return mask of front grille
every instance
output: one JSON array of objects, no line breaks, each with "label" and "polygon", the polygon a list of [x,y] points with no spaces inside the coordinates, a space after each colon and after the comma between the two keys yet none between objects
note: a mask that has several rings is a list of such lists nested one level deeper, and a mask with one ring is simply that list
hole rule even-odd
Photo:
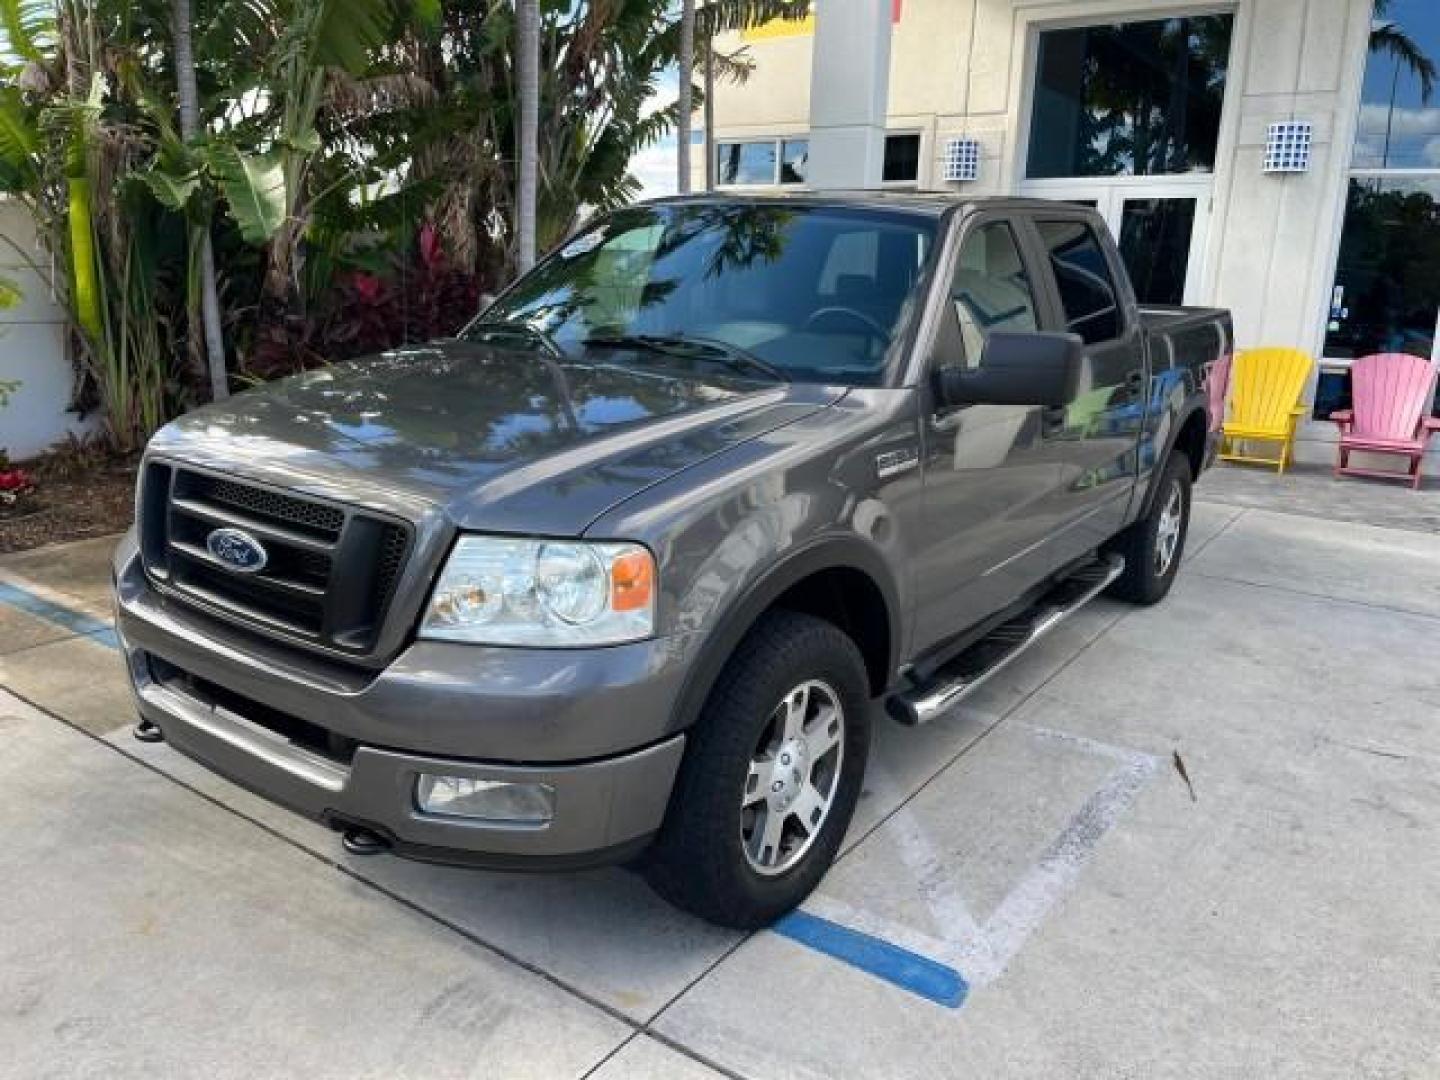
[{"label": "front grille", "polygon": [[306,500],[272,491],[202,474],[193,474],[189,482],[196,496],[248,514],[255,514],[274,522],[291,526],[332,542],[338,540],[346,515],[339,508]]},{"label": "front grille", "polygon": [[[144,475],[139,519],[142,557],[149,576],[182,598],[280,635],[360,656],[373,648],[411,547],[412,535],[409,526],[374,514],[162,462],[151,462]],[[212,555],[206,543],[215,529],[240,529],[264,547],[267,560],[259,572],[243,573]]]}]

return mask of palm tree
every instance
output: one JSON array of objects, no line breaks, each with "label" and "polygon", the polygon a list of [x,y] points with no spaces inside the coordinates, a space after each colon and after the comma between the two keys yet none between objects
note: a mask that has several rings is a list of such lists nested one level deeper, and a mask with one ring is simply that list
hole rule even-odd
[{"label": "palm tree", "polygon": [[714,190],[716,179],[716,148],[714,137],[715,56],[713,38],[706,32],[703,45],[704,109],[703,124],[704,128],[705,178],[705,189],[708,193]]},{"label": "palm tree", "polygon": [[1388,54],[1396,63],[1396,77],[1402,68],[1409,70],[1419,81],[1422,103],[1429,104],[1439,73],[1435,63],[1412,37],[1394,21],[1386,21],[1393,0],[1375,0],[1373,22],[1369,40],[1369,52],[1376,54]]},{"label": "palm tree", "polygon": [[681,194],[688,194],[691,189],[691,169],[690,146],[693,108],[692,101],[692,81],[695,64],[694,48],[695,40],[695,0],[682,0],[679,53],[678,57],[679,79],[677,110],[677,191]]},{"label": "palm tree", "polygon": [[518,170],[516,204],[517,224],[517,268],[523,274],[533,266],[536,258],[536,225],[538,190],[538,148],[540,13],[538,0],[516,0],[517,20],[517,92],[520,118],[518,128]]},{"label": "palm tree", "polygon": [[[228,383],[211,231],[208,222],[192,227],[192,242],[198,237],[199,244],[201,323],[197,328],[192,318],[190,330],[193,356],[198,357],[202,335],[213,401],[228,397]],[[188,143],[193,143],[200,131],[200,114],[192,38],[191,0],[172,0],[173,47],[181,136]]]}]

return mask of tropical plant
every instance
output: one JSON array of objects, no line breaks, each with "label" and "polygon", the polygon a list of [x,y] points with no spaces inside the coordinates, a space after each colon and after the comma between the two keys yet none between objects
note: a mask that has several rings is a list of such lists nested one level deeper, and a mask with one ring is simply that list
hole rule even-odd
[{"label": "tropical plant", "polygon": [[[198,260],[200,318],[196,318],[194,297],[188,312],[191,357],[200,355],[203,346],[212,398],[218,400],[228,395],[228,382],[210,221],[193,222],[190,234],[192,257]],[[171,18],[173,54],[181,137],[187,142],[196,142],[200,133],[200,107],[193,48],[191,0],[173,0]],[[157,181],[164,175],[156,172]]]},{"label": "tropical plant", "polygon": [[[98,405],[112,446],[131,451],[176,410],[227,391],[230,376],[261,377],[434,333],[454,333],[474,295],[512,275],[519,259],[560,240],[587,209],[620,206],[640,190],[628,166],[634,154],[677,127],[678,106],[655,103],[668,72],[676,70],[687,34],[670,0],[519,0],[519,11],[538,18],[535,66],[517,64],[517,0],[0,0],[0,188],[31,211],[56,268],[54,287],[70,318],[83,407]],[[711,0],[694,10],[694,32],[707,42],[720,31],[805,11],[804,0]],[[516,156],[531,109],[519,106],[533,72],[535,139],[523,170]],[[715,53],[714,70],[720,78],[743,77],[746,60]],[[534,205],[533,249],[517,218],[522,194]]]}]

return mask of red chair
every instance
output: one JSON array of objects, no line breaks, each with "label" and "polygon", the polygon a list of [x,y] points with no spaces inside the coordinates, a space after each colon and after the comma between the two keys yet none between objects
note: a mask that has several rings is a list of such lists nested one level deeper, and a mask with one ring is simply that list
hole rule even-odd
[{"label": "red chair", "polygon": [[[1433,362],[1409,354],[1388,353],[1367,356],[1356,360],[1351,367],[1353,408],[1332,413],[1330,418],[1341,429],[1335,474],[1410,480],[1412,488],[1419,489],[1424,454],[1430,437],[1440,429],[1440,420],[1429,415],[1436,388],[1437,368]],[[1351,467],[1348,460],[1353,450],[1406,457],[1410,466],[1406,473]]]}]

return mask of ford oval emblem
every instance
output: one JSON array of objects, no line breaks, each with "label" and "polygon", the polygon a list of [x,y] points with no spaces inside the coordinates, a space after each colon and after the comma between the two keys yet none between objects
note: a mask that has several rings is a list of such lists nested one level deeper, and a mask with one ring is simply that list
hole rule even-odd
[{"label": "ford oval emblem", "polygon": [[206,546],[210,554],[230,569],[244,573],[254,573],[263,569],[268,561],[268,554],[262,545],[253,537],[241,530],[233,528],[219,528],[208,534]]}]

